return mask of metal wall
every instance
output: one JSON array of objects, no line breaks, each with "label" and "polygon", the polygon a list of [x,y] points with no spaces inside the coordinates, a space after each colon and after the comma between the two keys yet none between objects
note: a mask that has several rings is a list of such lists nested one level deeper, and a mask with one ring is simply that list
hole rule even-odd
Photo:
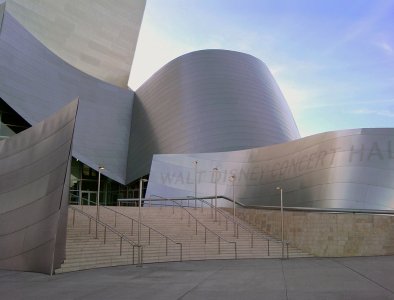
[{"label": "metal wall", "polygon": [[203,50],[184,55],[170,62],[156,73],[136,91],[136,98],[134,102],[130,143],[127,181],[133,180],[148,173],[153,154],[209,152],[238,150],[281,143],[299,138],[299,133],[289,108],[280,90],[265,64],[253,56],[233,51],[217,50]]},{"label": "metal wall", "polygon": [[73,151],[73,156],[94,169],[101,165],[105,167],[104,174],[121,183],[125,181],[133,99],[134,91],[117,87],[94,78],[71,66],[55,55],[36,39],[26,30],[8,13],[6,9],[0,34],[0,97],[30,124],[35,124],[49,116],[68,103],[72,99],[79,97],[80,101]]},{"label": "metal wall", "polygon": [[[126,88],[138,38],[146,0],[123,0],[109,1],[85,0],[81,1],[59,0],[42,0],[38,1],[22,0],[7,0],[7,10],[32,34],[51,51],[76,68],[94,77],[109,83]],[[113,99],[107,99],[110,103]]]},{"label": "metal wall", "polygon": [[234,192],[236,200],[248,205],[260,205],[277,206],[281,204],[277,186],[283,189],[285,206],[294,207],[394,210],[394,128],[383,128],[381,129],[358,129],[323,133],[282,144],[246,150],[221,153],[155,155],[153,161],[150,173],[147,195],[158,195],[170,197],[194,196],[195,168],[192,162],[197,160],[197,184],[198,196],[213,196],[215,188],[215,175],[212,169],[216,167],[221,171],[217,174],[218,194],[233,198],[233,186],[229,179],[230,175],[235,175]]},{"label": "metal wall", "polygon": [[52,273],[54,269],[59,268],[65,257],[65,249],[68,191],[68,179],[71,157],[71,148],[78,103],[76,99],[53,116],[10,138],[0,141],[0,268],[5,269]]}]

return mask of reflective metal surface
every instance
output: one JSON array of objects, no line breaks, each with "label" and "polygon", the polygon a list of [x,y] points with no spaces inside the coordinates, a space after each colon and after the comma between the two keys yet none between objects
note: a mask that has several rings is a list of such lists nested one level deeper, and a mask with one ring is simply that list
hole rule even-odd
[{"label": "reflective metal surface", "polygon": [[394,128],[383,128],[381,129],[358,129],[323,133],[282,144],[246,150],[219,153],[155,155],[151,169],[147,195],[153,194],[169,197],[194,196],[194,171],[192,162],[197,160],[199,167],[198,178],[198,196],[214,195],[214,168],[218,167],[220,173],[218,180],[218,194],[232,198],[232,186],[228,179],[231,175],[235,175],[235,199],[247,205],[265,205],[279,206],[280,196],[275,187],[282,187],[284,206],[300,207],[390,210],[394,209]]},{"label": "reflective metal surface", "polygon": [[105,165],[104,174],[121,183],[125,182],[128,149],[130,133],[133,94],[131,90],[117,87],[94,78],[69,65],[50,51],[17,22],[15,18],[8,12],[7,5],[0,34],[0,97],[22,117],[31,124],[35,124],[46,118],[67,104],[72,99],[80,97],[79,112],[74,140],[73,156],[97,171],[99,165]]},{"label": "reflective metal surface", "polygon": [[300,137],[299,133],[289,108],[280,90],[265,64],[251,55],[232,51],[220,50],[203,50],[181,56],[164,66],[137,90],[133,109],[132,126],[129,151],[128,172],[128,181],[138,178],[148,173],[153,154],[170,153],[190,153],[230,151],[265,146],[289,141]]},{"label": "reflective metal surface", "polygon": [[59,0],[41,0],[37,1],[15,0],[7,0],[7,10],[31,33],[46,47],[66,62],[83,72],[109,83],[126,88],[134,55],[146,0],[127,0],[109,1],[85,0],[81,1]]},{"label": "reflective metal surface", "polygon": [[52,273],[54,269],[59,268],[65,257],[65,247],[67,212],[69,172],[71,157],[71,147],[78,103],[76,99],[53,116],[20,133],[0,142],[0,268],[5,269]]}]

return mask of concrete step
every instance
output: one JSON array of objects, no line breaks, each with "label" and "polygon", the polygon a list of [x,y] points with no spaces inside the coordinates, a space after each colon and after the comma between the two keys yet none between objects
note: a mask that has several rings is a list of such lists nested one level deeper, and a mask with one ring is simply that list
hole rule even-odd
[{"label": "concrete step", "polygon": [[[271,238],[269,242],[269,251],[267,241],[270,237],[257,232],[254,228],[248,228],[246,224],[242,225],[248,229],[238,228],[238,236],[234,236],[233,224],[228,220],[227,225],[223,215],[215,222],[211,208],[197,209],[190,208],[186,211],[177,207],[151,207],[153,208],[143,207],[141,211],[141,221],[151,228],[141,225],[141,231],[140,242],[143,247],[143,257],[144,263],[148,263],[180,260],[180,245],[173,242],[182,243],[182,260],[231,259],[235,258],[234,242],[236,242],[237,258],[263,258],[282,257],[282,246],[280,242]],[[103,240],[104,234],[103,226],[98,226],[98,239],[95,239],[96,222],[90,222],[90,234],[89,230],[89,221],[87,217],[71,211],[69,215],[67,232],[66,259],[58,273],[97,267],[104,267],[127,264],[133,264],[133,247],[124,240],[122,244],[122,256],[119,255],[120,237],[107,230],[106,235],[106,244]],[[115,212],[100,207],[100,220],[115,228],[133,242],[137,243],[138,237],[138,223],[118,214],[115,221]],[[116,211],[137,220],[138,216],[138,208],[132,207],[110,207]],[[309,255],[289,246],[289,257],[304,257]],[[91,215],[96,217],[96,206],[76,206]],[[253,247],[251,247],[251,232],[253,232]],[[222,238],[220,242],[220,254],[219,249],[218,235]],[[134,262],[136,262],[136,249],[135,247]],[[209,228],[206,230],[200,223]],[[162,234],[168,237],[166,245],[166,239]],[[196,221],[197,217],[197,235],[196,232]]]}]

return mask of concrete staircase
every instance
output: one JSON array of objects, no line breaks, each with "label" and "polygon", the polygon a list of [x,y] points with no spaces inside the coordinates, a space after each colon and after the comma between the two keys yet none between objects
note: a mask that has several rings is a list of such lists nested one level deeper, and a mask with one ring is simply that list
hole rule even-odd
[{"label": "concrete staircase", "polygon": [[[270,237],[257,232],[245,223],[239,220],[240,225],[234,227],[231,216],[225,212],[217,212],[217,217],[215,222],[214,211],[210,208],[151,207],[141,207],[141,223],[140,243],[142,247],[143,263],[189,260],[261,258],[277,258],[282,256],[282,246],[280,242]],[[68,219],[66,254],[66,261],[56,273],[100,267],[104,267],[129,264],[137,264],[138,258],[138,229],[138,223],[131,219],[138,220],[138,207],[120,207],[100,208],[100,220],[123,234],[131,243],[123,239],[121,244],[121,237],[98,224],[98,239],[95,238],[96,223],[91,220],[89,232],[89,218],[70,209]],[[288,249],[289,257],[304,257],[309,255],[289,246]],[[76,206],[88,214],[95,217],[96,213],[96,206]],[[287,249],[285,245],[285,256],[287,256]]]}]

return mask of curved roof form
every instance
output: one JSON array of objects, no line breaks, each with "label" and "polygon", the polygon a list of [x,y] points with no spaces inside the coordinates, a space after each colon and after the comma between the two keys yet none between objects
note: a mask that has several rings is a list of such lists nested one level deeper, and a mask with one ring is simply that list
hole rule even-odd
[{"label": "curved roof form", "polygon": [[86,0],[80,1],[58,0],[42,0],[38,1],[24,0],[7,0],[5,9],[34,36],[50,50],[65,61],[81,71],[106,82],[126,88],[133,59],[146,2],[146,0],[126,0],[108,1]]},{"label": "curved roof form", "polygon": [[67,219],[69,171],[71,159],[71,148],[78,103],[77,99],[49,118],[22,132],[0,142],[0,268],[5,269],[41,272],[51,274],[65,260],[65,244]]},{"label": "curved roof form", "polygon": [[234,189],[235,199],[243,204],[254,205],[279,206],[280,202],[278,187],[283,188],[285,207],[292,207],[389,210],[394,210],[394,128],[383,128],[381,129],[358,129],[323,133],[281,144],[252,149],[221,153],[187,154],[155,155],[150,173],[147,195],[158,195],[170,197],[184,197],[194,195],[194,168],[193,161],[198,160],[198,196],[214,196],[215,177],[212,169],[218,167],[218,194],[232,198],[233,188],[228,179],[230,175],[235,175]]},{"label": "curved roof form", "polygon": [[137,90],[133,109],[132,126],[129,151],[128,182],[148,173],[152,154],[171,153],[215,152],[237,150],[258,147],[287,142],[300,137],[298,130],[290,110],[277,84],[265,64],[251,55],[227,50],[203,50],[184,55],[170,62],[157,72]]}]

